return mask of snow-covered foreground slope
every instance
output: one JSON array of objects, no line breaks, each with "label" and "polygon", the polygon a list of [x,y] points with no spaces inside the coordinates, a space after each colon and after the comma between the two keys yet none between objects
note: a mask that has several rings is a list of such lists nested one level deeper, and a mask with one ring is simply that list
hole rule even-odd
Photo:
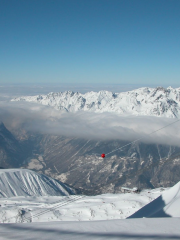
[{"label": "snow-covered foreground slope", "polygon": [[24,101],[38,103],[49,106],[51,106],[57,109],[66,111],[71,112],[83,111],[100,112],[114,112],[122,114],[138,115],[142,115],[157,116],[174,118],[175,117],[180,117],[180,88],[176,88],[174,89],[170,87],[166,89],[161,87],[156,88],[142,88],[127,92],[118,93],[114,93],[106,91],[94,92],[88,92],[84,94],[71,92],[70,91],[57,93],[49,93],[48,95],[26,96],[13,99],[10,101]]},{"label": "snow-covered foreground slope", "polygon": [[81,222],[62,222],[42,223],[12,224],[0,224],[0,239],[12,240],[35,240],[39,239],[48,240],[52,239],[55,240],[101,240],[107,239],[118,240],[136,240],[140,239],[147,240],[160,240],[158,239],[167,240],[180,239],[180,218],[176,218],[148,219],[143,218],[141,219],[131,219],[119,220],[103,221]]},{"label": "snow-covered foreground slope", "polygon": [[84,221],[101,220],[120,219],[124,219],[131,215],[150,202],[156,198],[162,193],[162,189],[155,189],[153,190],[145,190],[139,194],[132,193],[110,194],[106,194],[95,196],[85,196],[75,195],[60,197],[62,196],[30,197],[23,197],[1,198],[0,201],[1,208],[0,209],[0,222],[6,223],[21,222],[39,222],[62,221]]},{"label": "snow-covered foreground slope", "polygon": [[0,169],[0,198],[4,198],[4,197],[8,198],[16,196],[66,196],[70,194],[74,194],[73,190],[72,189],[67,187],[66,185],[44,175],[36,173],[30,170],[24,169]]},{"label": "snow-covered foreground slope", "polygon": [[[92,197],[72,195],[70,196],[41,196],[37,197],[27,196],[25,192],[23,197],[0,197],[0,222],[10,224],[0,224],[0,239],[36,240],[39,239],[47,240],[51,239],[56,240],[62,239],[63,240],[87,240],[118,239],[131,240],[144,239],[148,240],[161,239],[180,239],[180,213],[179,209],[180,201],[180,182],[170,189],[163,189],[145,190],[138,194],[133,193],[117,194],[106,194]],[[119,218],[125,218],[135,212],[141,208],[139,212],[143,212],[142,217],[149,216],[147,213],[150,209],[154,218],[124,219],[117,220]],[[13,170],[8,170],[9,175],[7,175],[6,180],[9,184],[12,174]],[[157,218],[163,216],[158,214],[163,210],[165,218]],[[176,218],[169,217],[176,216]],[[5,178],[3,178],[5,184]]]},{"label": "snow-covered foreground slope", "polygon": [[166,216],[180,217],[180,212],[179,208],[180,200],[180,182],[170,189],[166,189],[160,188],[158,189],[144,190],[139,193],[103,194],[104,195],[92,196],[69,195],[70,189],[64,189],[63,186],[54,180],[45,176],[26,169],[16,169],[4,170],[4,169],[0,171],[0,187],[2,195],[0,199],[0,222],[8,223],[19,222],[39,222],[62,221],[78,221],[124,219],[130,216],[133,217],[168,217]]},{"label": "snow-covered foreground slope", "polygon": [[150,218],[157,217],[180,217],[180,182],[177,183],[177,184],[168,190],[166,190],[163,194],[153,201],[142,208],[131,216],[128,218],[133,218],[152,217]]}]

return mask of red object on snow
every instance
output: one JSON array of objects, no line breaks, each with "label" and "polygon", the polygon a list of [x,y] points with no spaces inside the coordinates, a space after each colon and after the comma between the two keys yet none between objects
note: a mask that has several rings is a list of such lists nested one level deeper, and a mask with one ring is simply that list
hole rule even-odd
[{"label": "red object on snow", "polygon": [[102,158],[105,158],[105,154],[103,152],[101,155]]}]

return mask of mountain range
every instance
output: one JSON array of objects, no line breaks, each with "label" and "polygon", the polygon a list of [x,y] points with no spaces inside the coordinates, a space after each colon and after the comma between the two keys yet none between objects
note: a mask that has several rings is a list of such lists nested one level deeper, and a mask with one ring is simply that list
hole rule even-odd
[{"label": "mountain range", "polygon": [[175,88],[169,87],[166,89],[162,87],[152,88],[145,87],[134,90],[126,92],[117,93],[113,93],[108,91],[90,92],[83,94],[76,92],[69,91],[63,92],[54,93],[52,92],[46,95],[27,96],[15,98],[10,101],[24,101],[36,103],[54,107],[54,108],[62,111],[69,112],[86,111],[99,113],[106,112],[115,112],[124,115],[139,115],[146,116],[144,115],[152,116],[174,118],[180,118],[180,88]]}]

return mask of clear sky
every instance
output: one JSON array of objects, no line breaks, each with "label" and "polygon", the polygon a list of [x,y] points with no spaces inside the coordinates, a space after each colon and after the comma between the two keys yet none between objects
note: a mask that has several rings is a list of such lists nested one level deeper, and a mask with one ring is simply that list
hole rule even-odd
[{"label": "clear sky", "polygon": [[0,83],[51,83],[90,83],[107,84],[111,83],[118,84],[155,84],[180,85],[180,0],[0,0]]}]

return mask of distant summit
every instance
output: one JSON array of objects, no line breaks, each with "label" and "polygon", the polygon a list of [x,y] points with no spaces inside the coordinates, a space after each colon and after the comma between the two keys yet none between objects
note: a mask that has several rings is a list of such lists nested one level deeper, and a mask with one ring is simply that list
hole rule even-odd
[{"label": "distant summit", "polygon": [[166,89],[162,87],[152,88],[145,87],[130,91],[126,92],[118,93],[113,93],[108,91],[90,92],[83,94],[76,92],[69,91],[56,93],[52,92],[46,95],[28,96],[20,97],[12,99],[11,101],[24,101],[38,103],[44,105],[51,106],[58,110],[68,112],[86,111],[99,113],[106,112],[115,112],[124,115],[148,116],[152,116],[174,118],[180,118],[180,88],[175,88],[169,87]]}]

